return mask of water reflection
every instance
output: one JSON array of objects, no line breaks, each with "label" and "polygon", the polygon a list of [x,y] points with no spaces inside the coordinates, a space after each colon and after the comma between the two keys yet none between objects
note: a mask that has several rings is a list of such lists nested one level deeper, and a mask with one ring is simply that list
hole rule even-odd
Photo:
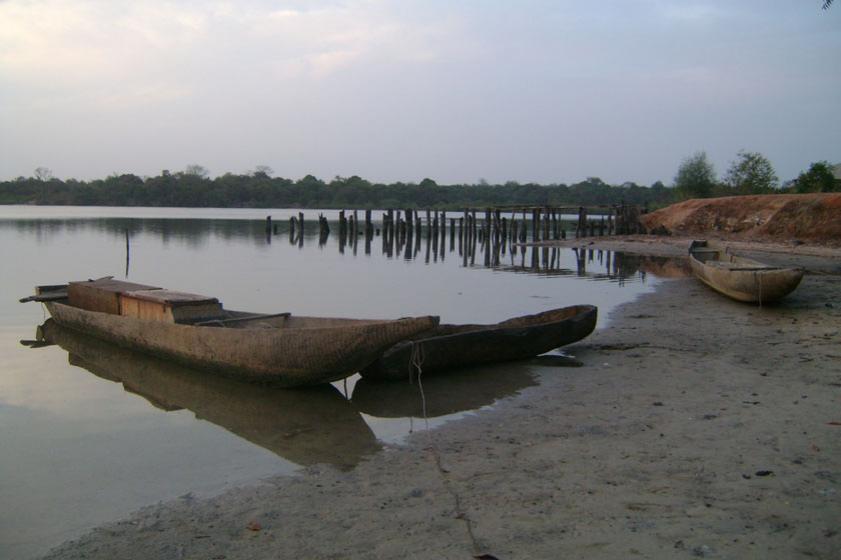
[{"label": "water reflection", "polygon": [[513,396],[528,387],[538,384],[529,364],[523,363],[510,363],[478,368],[471,368],[450,372],[444,376],[431,376],[422,380],[422,385],[405,382],[378,382],[363,378],[356,382],[351,399],[359,411],[379,418],[422,417],[432,418],[476,409],[490,405],[503,398]]},{"label": "water reflection", "polygon": [[174,241],[192,249],[201,248],[212,239],[247,240],[253,245],[270,249],[274,238],[279,237],[298,249],[311,245],[324,249],[331,245],[341,255],[371,255],[375,248],[388,260],[421,261],[427,264],[444,263],[447,258],[456,258],[462,267],[551,276],[566,276],[623,283],[632,277],[644,281],[646,273],[668,278],[688,276],[690,272],[686,258],[654,257],[593,249],[519,245],[518,240],[481,227],[473,231],[435,221],[428,227],[420,220],[410,228],[404,220],[399,226],[374,221],[368,228],[363,224],[347,225],[319,214],[301,222],[298,216],[290,216],[289,220],[123,218],[96,218],[0,220],[0,230],[9,229],[32,236],[40,243],[47,243],[51,238],[88,231],[126,239],[125,264],[127,277],[132,241],[143,236],[159,237],[164,246]]},{"label": "water reflection", "polygon": [[[0,425],[0,467],[6,479],[6,515],[0,514],[0,557],[19,557],[4,546],[12,536],[35,554],[88,528],[151,503],[194,491],[211,493],[272,474],[294,472],[296,466],[320,461],[348,466],[383,445],[379,441],[400,442],[411,432],[413,420],[423,416],[418,385],[372,387],[361,380],[350,401],[330,387],[307,393],[296,391],[291,403],[279,392],[179,372],[179,368],[140,355],[128,360],[68,345],[72,360],[97,374],[67,365],[66,353],[57,347],[31,351],[16,344],[45,318],[40,307],[16,303],[36,285],[122,273],[129,263],[128,280],[218,296],[228,307],[319,316],[388,318],[434,314],[449,323],[495,323],[507,318],[582,303],[599,305],[601,326],[615,307],[656,286],[648,274],[666,270],[656,260],[604,252],[496,243],[495,235],[461,238],[448,220],[445,236],[416,225],[383,240],[382,215],[366,237],[361,213],[355,236],[349,227],[342,247],[334,212],[324,211],[331,231],[320,247],[317,214],[306,210],[303,235],[291,234],[289,218],[298,216],[298,210],[31,208],[0,209],[0,251],[10,265],[2,269],[2,288],[8,297],[0,300],[0,361]],[[480,368],[475,375],[423,380],[430,427],[438,425],[530,386],[529,371],[542,371],[543,363]],[[185,409],[165,414],[122,390],[123,385],[163,409]],[[265,216],[273,214],[272,228],[267,232]]]},{"label": "water reflection", "polygon": [[215,424],[298,465],[327,463],[348,469],[381,447],[373,433],[352,404],[332,385],[300,390],[286,390],[244,383],[182,367],[167,361],[129,351],[61,327],[49,319],[40,327],[41,339],[67,350],[70,364],[86,369],[98,377],[122,384],[126,391],[142,396],[154,406],[165,411],[188,409],[198,418]]}]

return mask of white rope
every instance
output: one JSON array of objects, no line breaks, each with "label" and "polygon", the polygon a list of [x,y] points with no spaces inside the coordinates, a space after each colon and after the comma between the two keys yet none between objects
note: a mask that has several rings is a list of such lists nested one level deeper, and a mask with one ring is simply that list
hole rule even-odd
[{"label": "white rope", "polygon": [[409,380],[412,384],[414,371],[417,371],[417,380],[421,397],[422,407],[422,414],[427,431],[429,427],[428,425],[427,410],[425,395],[422,383],[422,366],[425,356],[422,342],[412,342],[412,348],[409,372],[410,378]]}]

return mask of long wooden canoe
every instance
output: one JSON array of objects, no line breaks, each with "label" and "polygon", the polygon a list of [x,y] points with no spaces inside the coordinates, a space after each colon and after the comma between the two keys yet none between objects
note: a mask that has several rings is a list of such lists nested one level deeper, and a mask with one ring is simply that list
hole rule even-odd
[{"label": "long wooden canoe", "polygon": [[[160,313],[154,313],[155,307],[142,309],[137,316],[90,310],[74,305],[73,297],[61,297],[61,289],[53,287],[30,299],[42,301],[58,324],[127,348],[174,360],[189,367],[215,371],[245,380],[269,383],[283,387],[315,385],[345,378],[369,364],[395,343],[435,327],[438,323],[438,317],[426,316],[393,320],[372,320],[297,316],[285,313],[271,315],[225,310],[220,306],[207,305],[208,299],[200,300],[191,294],[162,291],[155,305],[162,301]],[[214,317],[197,317],[193,311],[183,314],[187,319],[173,321],[175,302],[184,300],[189,308],[194,302],[213,310]],[[130,290],[119,295],[127,295],[135,299],[149,297],[150,290]],[[107,290],[120,290],[120,284],[111,280]],[[93,306],[110,302],[100,298]],[[72,296],[75,283],[71,283],[69,291]],[[81,298],[88,305],[90,299]]]},{"label": "long wooden canoe", "polygon": [[582,339],[594,330],[597,318],[597,307],[589,305],[577,305],[514,318],[493,325],[441,325],[422,334],[396,344],[387,350],[374,362],[359,373],[365,378],[387,380],[403,379],[408,381],[416,375],[418,364],[423,374],[481,364],[527,359]]},{"label": "long wooden canoe", "polygon": [[689,249],[689,258],[691,269],[697,278],[716,291],[737,301],[762,304],[777,301],[791,292],[799,285],[804,273],[803,269],[770,266],[754,260],[734,255],[726,248],[704,241],[693,241]]}]

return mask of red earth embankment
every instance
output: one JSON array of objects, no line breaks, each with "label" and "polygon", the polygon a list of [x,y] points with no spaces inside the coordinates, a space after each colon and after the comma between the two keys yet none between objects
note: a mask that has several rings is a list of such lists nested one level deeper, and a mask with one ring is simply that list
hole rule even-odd
[{"label": "red earth embankment", "polygon": [[709,235],[743,239],[771,240],[783,242],[797,240],[824,244],[841,245],[841,193],[813,193],[805,194],[756,195],[688,200],[641,216],[640,221],[649,233],[676,235]]}]

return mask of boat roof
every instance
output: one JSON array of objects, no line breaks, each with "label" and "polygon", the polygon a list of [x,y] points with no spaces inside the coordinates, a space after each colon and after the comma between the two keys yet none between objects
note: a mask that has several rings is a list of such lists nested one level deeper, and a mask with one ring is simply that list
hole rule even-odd
[{"label": "boat roof", "polygon": [[213,304],[218,303],[218,298],[197,294],[164,289],[152,289],[150,290],[135,290],[124,293],[123,297],[131,298],[158,303],[165,304],[174,307],[190,305]]},{"label": "boat roof", "polygon": [[138,290],[159,290],[160,287],[118,280],[111,278],[103,278],[95,280],[75,281],[68,283],[72,286],[84,286],[107,292],[122,293]]}]

